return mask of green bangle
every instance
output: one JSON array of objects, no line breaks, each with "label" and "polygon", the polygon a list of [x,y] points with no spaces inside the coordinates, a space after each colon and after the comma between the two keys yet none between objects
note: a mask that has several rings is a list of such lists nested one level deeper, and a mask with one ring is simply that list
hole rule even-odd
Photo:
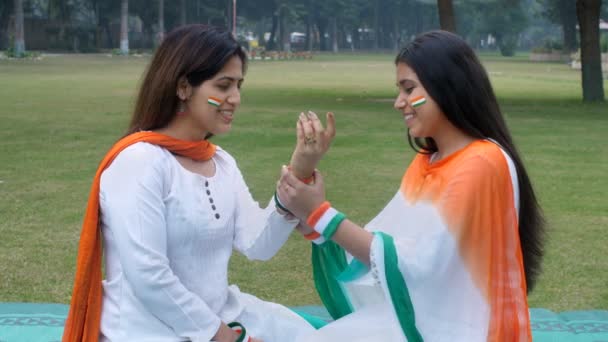
[{"label": "green bangle", "polygon": [[228,323],[227,326],[232,329],[236,327],[236,328],[240,329],[240,334],[238,338],[237,338],[235,342],[244,342],[245,337],[247,336],[245,327],[240,323],[238,322],[230,322],[232,323]]},{"label": "green bangle", "polygon": [[283,206],[279,199],[277,194],[275,190],[274,197],[275,205],[280,209],[288,213],[293,215],[287,208]]},{"label": "green bangle", "polygon": [[331,219],[331,220],[323,232],[323,237],[328,241],[332,238],[341,223],[346,217],[343,213],[339,212]]}]

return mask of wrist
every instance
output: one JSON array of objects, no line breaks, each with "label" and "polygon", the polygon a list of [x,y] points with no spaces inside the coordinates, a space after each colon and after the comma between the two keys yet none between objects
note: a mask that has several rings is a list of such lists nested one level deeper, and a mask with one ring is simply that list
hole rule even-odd
[{"label": "wrist", "polygon": [[[300,170],[300,171],[297,175],[293,168],[291,164],[287,166],[288,170],[302,182],[309,185],[314,183],[314,169],[310,171],[304,171]],[[308,175],[309,176],[304,176],[304,175]]]},{"label": "wrist", "polygon": [[311,233],[304,236],[308,239],[312,241],[316,244],[322,244],[329,240],[331,240],[341,224],[346,218],[344,214],[331,207],[329,202],[325,201],[314,210],[311,213],[306,220],[306,224],[315,230]]},{"label": "wrist", "polygon": [[213,341],[220,342],[234,342],[238,339],[239,335],[239,334],[229,327],[229,326],[222,322],[216,334],[213,338]]},{"label": "wrist", "polygon": [[302,179],[312,177],[316,166],[318,164],[318,160],[311,158],[306,158],[299,156],[295,158],[295,153],[289,164],[290,170],[297,178]]},{"label": "wrist", "polygon": [[246,329],[241,323],[237,322],[232,322],[227,325],[236,335],[237,335],[234,341],[237,342],[251,342],[251,336],[248,334]]}]

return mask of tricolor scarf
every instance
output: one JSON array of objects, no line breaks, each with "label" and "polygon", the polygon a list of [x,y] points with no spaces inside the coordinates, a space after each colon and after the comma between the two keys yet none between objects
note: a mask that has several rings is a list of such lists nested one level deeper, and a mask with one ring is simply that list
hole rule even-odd
[{"label": "tricolor scarf", "polygon": [[215,154],[216,146],[207,140],[195,141],[184,141],[162,134],[151,132],[138,132],[127,136],[116,143],[105,156],[98,168],[91,189],[82,228],[78,251],[75,279],[73,292],[70,307],[63,334],[62,342],[98,341],[101,315],[102,293],[102,250],[99,223],[99,195],[101,174],[125,148],[138,142],[146,142],[160,146],[176,154],[188,157],[197,160],[208,160]]}]

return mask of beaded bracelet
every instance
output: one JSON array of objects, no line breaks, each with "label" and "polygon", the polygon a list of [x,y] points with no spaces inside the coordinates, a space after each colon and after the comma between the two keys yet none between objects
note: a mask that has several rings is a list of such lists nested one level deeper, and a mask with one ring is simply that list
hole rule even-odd
[{"label": "beaded bracelet", "polygon": [[237,322],[232,322],[227,324],[228,328],[229,327],[234,331],[239,334],[239,336],[236,340],[235,342],[250,342],[251,338],[247,333],[245,328],[241,323]]}]

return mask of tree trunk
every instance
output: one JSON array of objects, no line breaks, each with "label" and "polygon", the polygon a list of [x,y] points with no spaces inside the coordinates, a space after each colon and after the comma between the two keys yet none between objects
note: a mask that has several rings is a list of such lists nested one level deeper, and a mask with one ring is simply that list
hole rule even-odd
[{"label": "tree trunk", "polygon": [[128,0],[121,0],[121,21],[120,52],[124,55],[128,55],[129,53],[128,27]]},{"label": "tree trunk", "polygon": [[580,30],[582,77],[583,99],[585,102],[598,101],[604,101],[604,94],[601,64],[601,57],[599,37],[599,18],[601,6],[601,0],[576,0],[576,9]]},{"label": "tree trunk", "polygon": [[312,51],[313,47],[313,18],[314,4],[312,0],[308,0],[308,12],[306,20],[306,38],[305,45],[306,43],[306,48],[308,51]]},{"label": "tree trunk", "polygon": [[164,0],[158,0],[158,29],[157,42],[160,46],[160,44],[164,38],[165,31],[164,22]]},{"label": "tree trunk", "polygon": [[398,52],[401,45],[401,34],[399,22],[400,17],[398,5],[396,9],[395,7],[395,11],[393,16],[394,42],[394,50]]},{"label": "tree trunk", "polygon": [[576,7],[575,3],[570,0],[560,0],[559,9],[560,19],[562,23],[564,52],[570,53],[577,50],[576,33]]},{"label": "tree trunk", "polygon": [[448,31],[456,33],[456,24],[454,12],[453,4],[452,0],[437,0],[438,12],[439,14],[440,26],[442,30]]},{"label": "tree trunk", "polygon": [[10,47],[9,34],[13,29],[13,23],[10,19],[14,12],[13,8],[14,2],[12,4],[9,2],[1,8],[0,13],[0,50],[4,50]]},{"label": "tree trunk", "polygon": [[317,26],[319,37],[319,47],[321,51],[325,51],[329,50],[327,46],[327,40],[325,39],[325,35],[327,31],[327,26],[326,22],[322,19],[318,18],[317,22]]},{"label": "tree trunk", "polygon": [[278,18],[278,13],[274,12],[272,19],[272,25],[269,38],[267,42],[266,43],[266,50],[274,50],[276,45],[275,40],[275,33],[277,30],[279,16]]},{"label": "tree trunk", "polygon": [[99,2],[97,1],[93,1],[93,9],[95,17],[95,42],[96,50],[99,50],[101,47],[102,36],[101,38],[102,31],[100,23],[100,9]]},{"label": "tree trunk", "polygon": [[337,20],[335,16],[333,16],[330,20],[332,44],[332,49],[333,53],[335,53],[339,52],[338,41],[338,35]]},{"label": "tree trunk", "polygon": [[290,51],[290,35],[287,23],[286,7],[281,7],[279,10],[279,39],[281,43],[280,50],[283,51]]},{"label": "tree trunk", "polygon": [[352,36],[353,48],[355,49],[359,49],[361,48],[360,39],[359,29],[356,25],[355,27],[353,27],[351,35]]},{"label": "tree trunk", "polygon": [[180,24],[181,26],[186,25],[187,21],[186,12],[186,0],[180,0]]},{"label": "tree trunk", "polygon": [[15,14],[15,31],[14,52],[16,57],[22,57],[25,53],[24,25],[23,6],[23,0],[14,0]]},{"label": "tree trunk", "polygon": [[377,51],[379,49],[380,33],[379,13],[380,11],[380,0],[375,0],[374,9],[374,36],[373,49]]},{"label": "tree trunk", "polygon": [[228,22],[227,24],[228,30],[232,32],[235,37],[236,37],[236,1],[234,0],[226,0],[227,2],[227,16]]}]

